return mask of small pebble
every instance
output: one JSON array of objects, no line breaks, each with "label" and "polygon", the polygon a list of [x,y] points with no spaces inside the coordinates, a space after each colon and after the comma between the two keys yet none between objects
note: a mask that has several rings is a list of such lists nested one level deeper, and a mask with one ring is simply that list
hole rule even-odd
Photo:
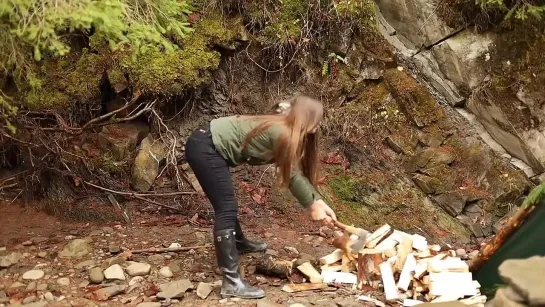
[{"label": "small pebble", "polygon": [[69,286],[70,282],[70,279],[66,277],[62,277],[57,280],[57,284],[61,285],[62,286]]},{"label": "small pebble", "polygon": [[43,258],[47,257],[47,252],[40,252],[39,254],[38,252],[38,257]]},{"label": "small pebble", "polygon": [[47,292],[46,294],[45,292],[44,298],[48,301],[53,301],[55,299],[52,293],[51,292]]},{"label": "small pebble", "polygon": [[169,267],[162,267],[159,272],[159,274],[163,277],[167,278],[171,278],[173,275],[173,273]]},{"label": "small pebble", "polygon": [[36,301],[37,299],[37,297],[35,296],[29,296],[24,299],[23,299],[22,303],[25,304],[29,304]]},{"label": "small pebble", "polygon": [[33,244],[33,242],[31,241],[26,241],[21,244],[24,246],[29,246]]}]

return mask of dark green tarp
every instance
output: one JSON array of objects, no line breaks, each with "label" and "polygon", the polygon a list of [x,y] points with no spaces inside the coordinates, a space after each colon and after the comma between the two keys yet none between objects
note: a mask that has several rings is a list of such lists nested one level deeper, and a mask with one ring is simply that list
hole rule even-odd
[{"label": "dark green tarp", "polygon": [[[504,283],[499,276],[498,269],[502,262],[509,259],[523,259],[538,255],[545,255],[545,197],[540,196],[536,207],[526,220],[504,243],[495,253],[474,275],[476,280],[481,284],[481,292],[486,295],[493,293],[497,289],[499,285],[503,285]],[[543,189],[543,185],[537,188]]]}]

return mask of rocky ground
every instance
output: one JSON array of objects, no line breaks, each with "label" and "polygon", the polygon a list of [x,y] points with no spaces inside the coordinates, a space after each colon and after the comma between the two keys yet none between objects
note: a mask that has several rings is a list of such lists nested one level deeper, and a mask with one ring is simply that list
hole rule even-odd
[{"label": "rocky ground", "polygon": [[[278,306],[288,306],[298,303],[308,306],[349,306],[356,303],[356,293],[340,288],[332,288],[316,293],[287,294],[280,290],[285,281],[256,274],[252,261],[261,255],[246,255],[242,257],[243,269],[247,279],[252,283],[264,288],[267,294],[266,301],[221,300],[217,285],[220,278],[216,271],[213,249],[208,247],[193,249],[186,252],[146,253],[128,252],[140,249],[175,246],[205,246],[211,243],[211,228],[198,218],[188,220],[178,216],[164,216],[160,217],[143,214],[136,216],[132,225],[116,223],[106,225],[66,222],[31,209],[3,203],[0,207],[1,216],[0,233],[0,306],[148,306],[222,306],[226,305],[247,306]],[[291,221],[304,221],[304,216],[300,213],[277,217],[266,215],[242,221],[249,237],[265,239],[270,245],[268,253],[288,259],[299,257],[321,257],[334,249],[324,237],[320,236],[319,225],[308,223],[295,223]]]}]

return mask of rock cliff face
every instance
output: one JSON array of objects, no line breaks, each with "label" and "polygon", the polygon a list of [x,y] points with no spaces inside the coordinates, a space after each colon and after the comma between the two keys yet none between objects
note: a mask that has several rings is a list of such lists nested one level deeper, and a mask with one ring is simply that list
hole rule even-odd
[{"label": "rock cliff face", "polygon": [[543,89],[534,85],[542,81],[543,65],[535,60],[539,57],[534,51],[544,43],[542,35],[522,34],[514,30],[500,33],[488,32],[477,32],[474,28],[459,24],[459,28],[450,27],[448,20],[443,20],[439,13],[445,5],[433,0],[397,0],[387,1],[377,0],[377,4],[380,10],[383,33],[409,61],[415,65],[417,70],[433,89],[442,95],[450,105],[469,110],[476,118],[489,135],[484,137],[493,148],[498,144],[502,147],[499,151],[531,178],[544,172],[544,111]]}]

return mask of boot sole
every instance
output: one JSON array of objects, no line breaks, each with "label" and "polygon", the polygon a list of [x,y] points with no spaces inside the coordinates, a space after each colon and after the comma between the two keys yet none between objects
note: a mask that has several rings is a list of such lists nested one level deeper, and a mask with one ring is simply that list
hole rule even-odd
[{"label": "boot sole", "polygon": [[232,298],[249,299],[260,299],[265,297],[267,295],[263,294],[262,296],[248,296],[232,294],[221,294],[219,295],[223,298],[222,299]]}]

